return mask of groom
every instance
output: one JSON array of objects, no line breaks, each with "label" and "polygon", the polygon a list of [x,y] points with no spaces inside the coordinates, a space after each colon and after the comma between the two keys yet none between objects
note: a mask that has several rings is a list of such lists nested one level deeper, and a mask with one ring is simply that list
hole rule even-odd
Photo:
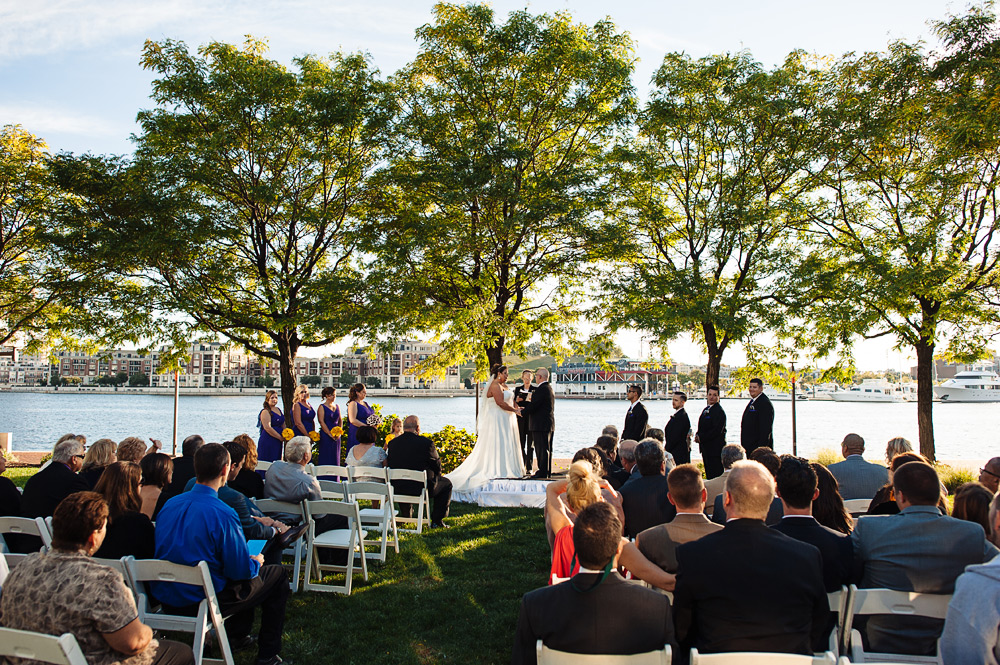
[{"label": "groom", "polygon": [[535,371],[538,383],[530,395],[523,404],[524,411],[528,416],[528,428],[534,448],[538,462],[538,469],[532,478],[551,478],[551,460],[552,442],[554,427],[554,396],[552,388],[548,381],[550,371],[543,367]]}]

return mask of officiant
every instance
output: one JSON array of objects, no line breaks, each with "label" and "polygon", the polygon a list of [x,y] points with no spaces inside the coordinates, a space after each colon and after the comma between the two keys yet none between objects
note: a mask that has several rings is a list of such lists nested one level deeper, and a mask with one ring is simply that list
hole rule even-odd
[{"label": "officiant", "polygon": [[[520,413],[517,417],[519,443],[522,451],[526,473],[530,473],[532,468],[533,450],[531,438],[528,426],[528,416],[524,413]],[[533,377],[533,373],[529,370],[522,371],[522,384],[514,387],[514,400],[517,405],[523,407],[527,397],[536,388],[532,385]]]}]

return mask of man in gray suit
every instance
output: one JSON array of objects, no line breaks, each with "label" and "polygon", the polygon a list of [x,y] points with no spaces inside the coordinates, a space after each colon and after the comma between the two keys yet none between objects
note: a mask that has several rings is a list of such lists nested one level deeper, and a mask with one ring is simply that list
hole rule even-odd
[{"label": "man in gray suit", "polygon": [[732,465],[736,462],[746,458],[745,449],[739,444],[727,444],[722,448],[721,455],[721,460],[724,470],[722,475],[708,480],[704,482],[704,486],[707,493],[705,514],[713,516],[714,504],[717,497],[722,495],[725,489],[725,484],[730,472]]},{"label": "man in gray suit", "polygon": [[669,501],[676,507],[677,515],[672,521],[642,531],[636,538],[636,546],[652,562],[667,572],[677,573],[676,547],[681,544],[696,540],[709,533],[721,530],[722,526],[711,522],[703,512],[707,495],[700,471],[692,464],[683,464],[672,469],[667,476],[669,490],[667,496]]},{"label": "man in gray suit", "polygon": [[[940,481],[934,468],[924,462],[909,462],[898,468],[893,475],[894,494],[901,511],[897,515],[860,517],[852,534],[855,556],[863,567],[861,588],[882,588],[938,594],[953,594],[957,577],[969,566],[991,560],[998,551],[986,538],[982,526],[941,514],[937,507],[940,494]],[[871,616],[867,628],[871,650],[880,652],[924,655],[933,652],[943,624],[941,620],[916,617]]]},{"label": "man in gray suit", "polygon": [[860,435],[852,433],[846,436],[842,443],[842,453],[846,460],[828,466],[829,470],[838,481],[840,493],[844,500],[853,499],[871,499],[888,481],[888,470],[883,466],[865,461],[862,456],[865,449],[864,439]]}]

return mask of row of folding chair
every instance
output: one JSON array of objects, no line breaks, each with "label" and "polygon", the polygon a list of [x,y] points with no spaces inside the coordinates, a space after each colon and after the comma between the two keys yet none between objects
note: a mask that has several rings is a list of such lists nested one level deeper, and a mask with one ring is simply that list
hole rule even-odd
[{"label": "row of folding chair", "polygon": [[55,636],[46,634],[0,627],[0,660],[13,657],[58,665],[87,665],[87,661],[74,635],[67,633],[60,636]]},{"label": "row of folding chair", "polygon": [[42,549],[47,551],[51,547],[52,541],[50,524],[40,517],[34,518],[14,517],[6,516],[0,518],[0,552],[5,554],[11,551],[9,545],[4,538],[5,535],[30,536],[38,537],[42,543]]}]

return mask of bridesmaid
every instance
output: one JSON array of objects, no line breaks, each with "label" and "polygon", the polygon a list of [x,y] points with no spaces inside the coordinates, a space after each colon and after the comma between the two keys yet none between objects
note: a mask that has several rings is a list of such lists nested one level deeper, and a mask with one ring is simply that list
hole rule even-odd
[{"label": "bridesmaid", "polygon": [[376,412],[365,402],[366,392],[365,385],[358,383],[350,387],[348,409],[348,439],[346,452],[350,452],[351,448],[357,443],[357,431],[359,427],[367,426],[367,419]]},{"label": "bridesmaid", "polygon": [[320,429],[320,436],[316,465],[341,465],[341,436],[333,436],[331,429],[342,426],[342,418],[339,406],[335,404],[336,390],[332,387],[323,387],[321,394],[323,401],[317,412]]},{"label": "bridesmaid", "polygon": [[294,396],[293,413],[294,430],[296,436],[308,436],[316,430],[314,421],[316,413],[309,403],[309,391],[307,386],[301,384],[295,388]]},{"label": "bridesmaid", "polygon": [[284,440],[281,433],[285,426],[285,417],[277,406],[278,396],[276,392],[269,389],[266,393],[263,408],[259,415],[258,426],[260,433],[257,446],[259,459],[263,461],[272,462],[282,460],[283,454]]}]

